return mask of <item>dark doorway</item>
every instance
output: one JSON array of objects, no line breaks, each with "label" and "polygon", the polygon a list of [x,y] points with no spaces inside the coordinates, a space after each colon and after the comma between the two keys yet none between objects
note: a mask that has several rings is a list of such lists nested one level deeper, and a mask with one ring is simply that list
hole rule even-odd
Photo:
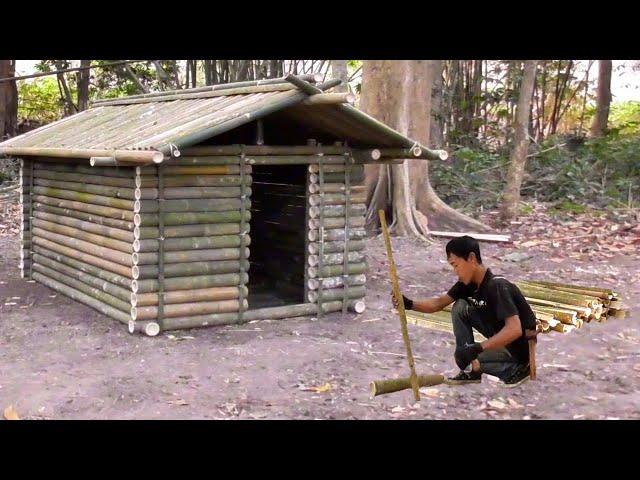
[{"label": "dark doorway", "polygon": [[252,175],[250,269],[249,274],[248,295],[249,309],[279,306],[304,303],[304,292],[306,218],[306,165],[254,165]]}]

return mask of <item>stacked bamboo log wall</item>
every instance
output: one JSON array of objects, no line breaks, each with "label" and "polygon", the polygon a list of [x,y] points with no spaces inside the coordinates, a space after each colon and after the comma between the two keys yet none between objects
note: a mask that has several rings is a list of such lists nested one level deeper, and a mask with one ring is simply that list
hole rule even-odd
[{"label": "stacked bamboo log wall", "polygon": [[20,240],[20,270],[21,278],[26,279],[31,279],[31,264],[32,260],[31,243],[31,213],[32,201],[31,203],[33,161],[29,159],[20,159],[20,173],[19,177],[21,210],[22,219],[21,223]]},{"label": "stacked bamboo log wall", "polygon": [[343,157],[343,164],[339,164],[330,157],[318,156],[318,162],[308,166],[307,252],[306,293],[308,301],[319,304],[319,314],[348,310],[360,313],[366,308],[364,304],[367,263],[364,254],[364,242],[365,234],[364,225],[366,208],[365,206],[364,169],[363,165],[354,165],[352,156],[347,152]]}]

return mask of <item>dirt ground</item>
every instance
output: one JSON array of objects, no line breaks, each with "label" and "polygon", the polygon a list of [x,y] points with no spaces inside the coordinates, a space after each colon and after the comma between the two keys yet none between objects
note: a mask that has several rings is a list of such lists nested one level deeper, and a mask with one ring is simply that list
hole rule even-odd
[{"label": "dirt ground", "polygon": [[[509,390],[485,376],[481,385],[457,387],[441,385],[422,389],[422,401],[415,404],[410,390],[370,399],[369,381],[408,375],[398,317],[390,306],[388,273],[382,238],[373,238],[368,244],[370,270],[366,312],[360,315],[333,314],[324,317],[255,322],[243,325],[163,333],[154,339],[127,333],[126,327],[41,285],[19,279],[17,236],[0,237],[0,408],[14,405],[19,417],[29,419],[546,419],[640,419],[640,255],[627,253],[596,261],[555,258],[552,262],[546,252],[488,243],[482,243],[483,260],[493,271],[514,279],[545,279],[617,287],[632,312],[624,319],[589,324],[569,334],[552,333],[541,336],[538,346],[538,379]],[[394,238],[394,249],[404,291],[417,298],[445,291],[456,280],[444,258],[444,238],[429,244]],[[418,373],[455,373],[452,335],[409,326]],[[500,261],[501,255],[524,250],[533,257],[519,262]]]}]

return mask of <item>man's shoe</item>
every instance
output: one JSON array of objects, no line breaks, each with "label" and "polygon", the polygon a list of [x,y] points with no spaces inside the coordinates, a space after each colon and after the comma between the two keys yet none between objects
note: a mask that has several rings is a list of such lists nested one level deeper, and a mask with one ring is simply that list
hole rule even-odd
[{"label": "man's shoe", "polygon": [[512,375],[503,380],[503,385],[508,388],[512,388],[518,386],[530,379],[530,370],[529,365],[520,365],[515,371]]},{"label": "man's shoe", "polygon": [[445,384],[452,385],[458,385],[474,383],[481,383],[481,379],[482,373],[473,371],[470,372],[460,371],[460,373],[453,377],[450,377],[445,380]]}]

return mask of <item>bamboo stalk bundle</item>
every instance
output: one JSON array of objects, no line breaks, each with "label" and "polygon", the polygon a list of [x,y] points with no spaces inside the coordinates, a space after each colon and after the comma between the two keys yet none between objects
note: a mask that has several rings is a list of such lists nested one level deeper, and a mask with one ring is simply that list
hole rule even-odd
[{"label": "bamboo stalk bundle", "polygon": [[523,294],[528,297],[560,303],[570,304],[583,307],[588,307],[593,309],[601,304],[600,300],[596,297],[582,295],[561,291],[553,290],[542,287],[533,287],[516,281],[515,283]]},{"label": "bamboo stalk bundle", "polygon": [[[370,385],[371,396],[372,398],[376,396],[395,392],[411,388],[411,382],[409,377],[399,378],[384,380],[372,381]],[[443,375],[418,375],[418,383],[420,387],[428,387],[438,385],[444,383],[445,380]]]},{"label": "bamboo stalk bundle", "polygon": [[554,282],[542,281],[530,281],[528,280],[521,282],[535,285],[544,286],[548,288],[591,296],[598,297],[602,299],[609,299],[620,296],[612,290],[598,287],[585,287]]}]

